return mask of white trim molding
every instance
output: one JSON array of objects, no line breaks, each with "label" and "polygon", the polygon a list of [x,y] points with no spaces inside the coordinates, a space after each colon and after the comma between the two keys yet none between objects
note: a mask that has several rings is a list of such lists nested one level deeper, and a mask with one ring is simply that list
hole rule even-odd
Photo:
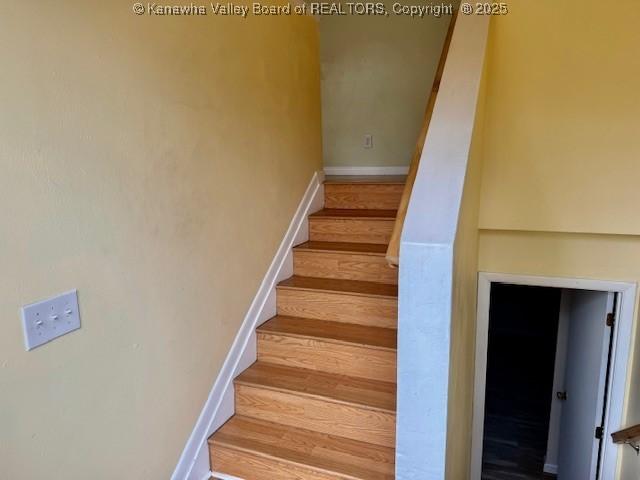
[{"label": "white trim molding", "polygon": [[354,176],[393,175],[407,175],[409,167],[407,166],[325,166],[324,171],[326,175],[339,176],[345,176],[350,175]]},{"label": "white trim molding", "polygon": [[[619,297],[616,315],[616,326],[613,339],[611,373],[608,386],[609,400],[606,408],[602,450],[601,479],[616,479],[619,447],[610,441],[610,435],[624,425],[624,404],[630,355],[637,287],[635,283],[601,280],[480,272],[478,279],[478,294],[475,365],[474,412],[473,416],[471,480],[481,479],[487,356],[490,297],[491,283],[500,283],[568,289],[600,291],[618,293]],[[553,465],[545,465],[545,471],[551,472]]]},{"label": "white trim molding", "polygon": [[211,478],[215,479],[216,480],[243,480],[243,479],[229,475],[223,473],[215,472],[211,472]]},{"label": "white trim molding", "polygon": [[171,479],[176,480],[200,480],[211,477],[207,444],[207,438],[234,414],[234,397],[233,380],[236,376],[255,362],[257,357],[255,328],[276,315],[276,283],[293,275],[292,247],[308,240],[308,215],[322,209],[324,201],[323,172],[315,172],[271,264],[251,304],[222,367],[215,381],[201,413],[182,453]]}]

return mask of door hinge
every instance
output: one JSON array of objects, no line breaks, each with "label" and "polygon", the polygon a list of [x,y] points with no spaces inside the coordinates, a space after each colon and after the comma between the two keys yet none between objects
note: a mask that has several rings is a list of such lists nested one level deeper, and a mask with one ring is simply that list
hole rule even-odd
[{"label": "door hinge", "polygon": [[606,325],[609,327],[613,327],[615,323],[615,317],[614,313],[608,313],[606,319]]},{"label": "door hinge", "polygon": [[596,427],[595,432],[595,438],[600,440],[601,439],[603,438],[604,430],[602,426],[598,426],[600,427]]}]

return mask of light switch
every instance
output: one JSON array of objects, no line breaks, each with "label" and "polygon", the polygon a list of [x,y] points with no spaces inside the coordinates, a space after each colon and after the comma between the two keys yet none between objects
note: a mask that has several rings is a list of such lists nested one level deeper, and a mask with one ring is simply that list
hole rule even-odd
[{"label": "light switch", "polygon": [[80,318],[77,297],[77,290],[72,291],[22,307],[22,318],[26,349],[30,350],[72,331],[80,328]]},{"label": "light switch", "polygon": [[365,149],[369,149],[373,148],[373,137],[371,134],[367,134],[365,135],[364,136],[364,140],[363,145]]}]

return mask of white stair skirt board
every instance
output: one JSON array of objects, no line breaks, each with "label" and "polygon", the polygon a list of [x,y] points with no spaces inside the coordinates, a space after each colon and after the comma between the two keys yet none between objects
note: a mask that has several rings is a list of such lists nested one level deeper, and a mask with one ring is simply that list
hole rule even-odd
[{"label": "white stair skirt board", "polygon": [[356,166],[327,166],[323,168],[326,175],[337,176],[346,176],[351,175],[355,176],[392,175],[407,175],[409,167],[407,166],[364,166],[360,167]]},{"label": "white stair skirt board", "polygon": [[[234,414],[234,400],[233,379],[257,360],[256,328],[269,319],[276,315],[276,284],[293,275],[293,258],[292,247],[308,240],[308,215],[322,209],[324,205],[324,173],[315,172],[271,264],[251,304],[193,430],[182,453],[171,479],[176,480],[200,480],[211,477],[207,439]],[[238,480],[226,475],[222,480]]]},{"label": "white stair skirt board", "polygon": [[211,478],[217,480],[243,480],[243,479],[225,474],[216,472],[211,472]]}]

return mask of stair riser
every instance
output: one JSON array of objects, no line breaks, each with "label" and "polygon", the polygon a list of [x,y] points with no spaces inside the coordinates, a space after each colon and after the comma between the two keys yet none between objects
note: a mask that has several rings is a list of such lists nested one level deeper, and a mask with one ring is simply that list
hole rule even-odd
[{"label": "stair riser", "polygon": [[315,241],[339,242],[362,243],[388,244],[390,240],[395,219],[360,219],[321,218],[309,217],[309,230],[310,240]]},{"label": "stair riser", "polygon": [[383,256],[341,253],[333,253],[314,251],[294,251],[294,274],[302,276],[369,281],[382,283],[397,284],[398,270],[390,267]]},{"label": "stair riser", "polygon": [[301,368],[389,382],[396,382],[396,355],[395,351],[348,345],[311,338],[290,336],[258,332],[258,360],[275,364]]},{"label": "stair riser", "polygon": [[276,458],[258,455],[222,446],[214,445],[210,450],[210,460],[213,470],[249,480],[325,480],[352,480],[352,477],[330,474],[310,468],[304,468],[295,464],[280,461]]},{"label": "stair riser", "polygon": [[282,315],[307,318],[389,328],[397,328],[397,298],[373,297],[317,291],[297,290],[278,288],[277,295],[277,314]]},{"label": "stair riser", "polygon": [[325,208],[346,209],[365,209],[388,210],[395,210],[398,208],[404,187],[404,185],[398,184],[380,184],[376,185],[356,184],[325,184]]},{"label": "stair riser", "polygon": [[395,447],[395,414],[361,407],[330,402],[321,399],[285,392],[239,384],[235,385],[236,414],[279,423],[290,426],[367,442],[388,447]]}]

